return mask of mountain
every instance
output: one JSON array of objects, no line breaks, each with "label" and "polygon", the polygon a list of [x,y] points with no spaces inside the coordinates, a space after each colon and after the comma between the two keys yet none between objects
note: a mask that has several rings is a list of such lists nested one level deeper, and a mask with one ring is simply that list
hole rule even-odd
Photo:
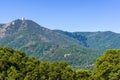
[{"label": "mountain", "polygon": [[66,35],[75,39],[79,41],[79,44],[80,42],[82,46],[93,49],[101,53],[102,54],[105,50],[110,49],[119,49],[120,47],[120,42],[119,44],[120,40],[120,34],[119,33],[115,33],[110,31],[106,31],[102,32],[101,31],[95,32],[72,32],[74,33],[68,32],[57,30],[55,30],[55,31]]},{"label": "mountain", "polygon": [[15,49],[18,49],[23,51],[27,53],[26,54],[30,56],[34,56],[40,60],[45,61],[66,61],[71,65],[76,68],[82,67],[81,68],[91,67],[91,64],[94,64],[94,62],[100,54],[98,53],[102,53],[107,49],[116,49],[120,48],[120,42],[119,44],[120,38],[120,34],[108,31],[104,32],[69,32],[58,30],[52,30],[45,28],[31,20],[19,19],[18,19],[5,24],[1,24],[0,31],[0,45],[3,46],[9,46]]},{"label": "mountain", "polygon": [[[13,35],[17,35],[21,34],[22,35],[24,34],[29,35],[29,39],[30,37],[31,36],[37,37],[37,39],[42,41],[45,42],[49,42],[55,44],[71,44],[69,43],[77,44],[77,41],[71,38],[69,38],[71,40],[68,40],[68,38],[69,37],[61,34],[60,34],[48,29],[41,26],[31,20],[22,20],[18,19],[18,20],[13,21],[7,24],[6,24],[2,27],[0,32],[1,34],[2,35],[4,34],[5,36],[0,36],[1,37],[8,37],[12,35],[13,37]],[[61,35],[62,37],[64,39],[61,39]],[[18,37],[20,37],[19,35]]]},{"label": "mountain", "polygon": [[0,28],[1,27],[5,24],[0,24]]},{"label": "mountain", "polygon": [[76,68],[80,67],[83,68],[87,68],[92,66],[88,66],[92,64],[93,64],[96,59],[99,55],[96,51],[88,48],[86,48],[82,46],[81,45],[82,42],[72,37],[70,37],[67,35],[57,32],[53,30],[48,29],[44,27],[43,27],[31,20],[27,20],[23,19],[24,20],[18,19],[16,20],[15,20],[6,24],[2,25],[0,29],[0,45],[3,46],[9,46],[15,49],[18,49],[24,51],[29,56],[34,56],[40,60],[45,61],[67,61],[68,63]]},{"label": "mountain", "polygon": [[115,33],[110,31],[104,31],[106,32],[101,32],[87,33],[79,33],[80,35],[85,36],[86,36],[87,40],[86,42],[89,46],[90,48],[100,51],[102,53],[107,49],[119,49],[120,47],[120,42],[119,44],[120,40],[120,34],[119,33]]},{"label": "mountain", "polygon": [[85,47],[88,47],[87,40],[86,36],[80,34],[76,32],[72,33],[73,32],[68,32],[59,30],[55,30],[53,31],[58,32],[65,35],[77,40],[79,43],[79,45],[81,45]]},{"label": "mountain", "polygon": [[40,60],[43,61],[67,61],[68,63],[69,64],[76,68],[80,68],[78,67],[85,68],[90,68],[94,65],[94,61],[99,57],[100,53],[102,53],[107,49],[119,49],[120,47],[120,42],[119,44],[120,38],[120,34],[108,31],[102,32],[69,32],[58,30],[51,30],[44,27],[31,20],[19,19],[17,19],[6,24],[2,24],[0,28],[0,45],[3,46],[9,46],[15,49],[18,49],[24,51],[29,56],[34,56]]},{"label": "mountain", "polygon": [[[2,26],[0,30],[0,43],[1,45],[5,45],[10,46],[16,49],[21,49],[23,50],[27,48],[28,52],[32,54],[35,52],[31,50],[35,50],[39,52],[40,53],[41,53],[47,48],[48,50],[48,48],[53,46],[54,48],[54,45],[67,45],[73,43],[71,44],[76,44],[78,43],[77,40],[75,40],[67,36],[53,31],[43,27],[39,25],[31,20],[22,20],[18,19]],[[41,52],[40,50],[41,47]]]}]

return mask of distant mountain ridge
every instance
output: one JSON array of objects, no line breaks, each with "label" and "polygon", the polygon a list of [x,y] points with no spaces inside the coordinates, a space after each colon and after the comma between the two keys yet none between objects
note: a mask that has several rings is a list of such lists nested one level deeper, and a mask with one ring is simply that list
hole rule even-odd
[{"label": "distant mountain ridge", "polygon": [[0,28],[1,27],[5,24],[0,24]]},{"label": "distant mountain ridge", "polygon": [[120,42],[119,44],[120,38],[120,34],[115,33],[107,31],[107,32],[67,32],[59,30],[51,30],[41,26],[35,22],[31,20],[19,19],[12,21],[9,23],[0,26],[0,45],[3,46],[9,46],[15,49],[19,49],[26,52],[28,56],[34,56],[39,59],[45,61],[43,60],[52,61],[59,61],[64,60],[68,62],[71,65],[75,67],[80,67],[85,68],[85,66],[89,67],[89,65],[93,64],[96,59],[99,55],[99,53],[101,53],[107,49],[113,48],[117,49],[120,48]]},{"label": "distant mountain ridge", "polygon": [[119,49],[120,47],[120,42],[119,44],[120,40],[120,34],[119,33],[115,33],[111,31],[105,31],[101,32],[103,31],[93,32],[76,32],[70,33],[72,32],[66,32],[57,30],[57,32],[63,33],[64,34],[70,37],[72,37],[77,40],[80,41],[82,46],[90,48],[96,50],[101,53],[102,53],[107,49]]},{"label": "distant mountain ridge", "polygon": [[101,52],[102,53],[107,49],[120,49],[120,42],[119,44],[120,40],[120,34],[119,33],[115,33],[110,31],[101,32],[99,31],[100,32],[86,33],[82,32],[84,33],[79,33],[80,35],[85,36],[86,36],[87,40],[86,42],[89,46],[89,48],[91,48]]}]

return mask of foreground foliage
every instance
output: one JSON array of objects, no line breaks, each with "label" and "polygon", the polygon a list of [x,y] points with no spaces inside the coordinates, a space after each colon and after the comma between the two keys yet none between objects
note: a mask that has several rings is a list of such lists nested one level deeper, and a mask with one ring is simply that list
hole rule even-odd
[{"label": "foreground foliage", "polygon": [[0,80],[77,80],[77,79],[79,80],[80,76],[82,79],[84,75],[87,79],[90,75],[89,72],[85,71],[85,72],[85,74],[81,74],[84,73],[84,72],[78,71],[77,72],[72,69],[66,62],[51,62],[53,63],[45,62],[41,62],[32,57],[27,57],[24,53],[17,50],[12,50],[14,49],[8,48],[0,47]]},{"label": "foreground foliage", "polygon": [[65,62],[41,62],[38,60],[32,57],[27,57],[23,52],[6,47],[0,47],[0,80],[119,80],[120,78],[120,50],[111,50],[105,51],[107,52],[96,61],[95,69],[93,71],[87,70],[74,70]]},{"label": "foreground foliage", "polygon": [[108,50],[108,52],[107,50],[105,54],[103,54],[103,56],[99,58],[96,62],[95,70],[94,70],[92,78],[93,76],[94,80],[120,80],[120,50]]}]

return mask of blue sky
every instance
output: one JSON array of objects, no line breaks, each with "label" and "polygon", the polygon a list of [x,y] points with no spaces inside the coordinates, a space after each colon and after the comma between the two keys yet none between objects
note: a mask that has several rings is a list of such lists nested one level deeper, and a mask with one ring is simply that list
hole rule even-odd
[{"label": "blue sky", "polygon": [[120,33],[120,0],[0,0],[0,23],[7,23],[13,20],[24,17],[27,19],[30,19],[36,22],[41,25],[50,29],[60,29],[66,31],[74,32],[75,31],[97,31],[111,31],[115,32]]}]

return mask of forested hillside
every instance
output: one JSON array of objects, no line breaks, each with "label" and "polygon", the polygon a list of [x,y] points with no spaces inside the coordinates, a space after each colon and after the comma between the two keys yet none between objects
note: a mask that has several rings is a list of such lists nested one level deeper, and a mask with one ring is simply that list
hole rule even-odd
[{"label": "forested hillside", "polygon": [[[80,45],[79,41],[73,38],[55,31],[53,30],[48,29],[44,27],[43,27],[31,20],[24,20],[18,19],[3,25],[0,29],[0,45],[5,46],[9,46],[15,49],[18,49],[24,51],[29,56],[33,56],[40,60],[45,61],[62,61],[64,60],[68,62],[68,64],[69,64],[75,67],[75,68],[79,68],[79,67],[83,68],[87,68],[91,67],[91,64],[93,64],[99,55],[98,52],[92,49],[89,49],[84,47]],[[77,62],[74,62],[75,61]]]},{"label": "forested hillside", "polygon": [[18,49],[25,52],[27,56],[33,56],[41,61],[66,61],[67,63],[75,68],[81,68],[85,69],[89,68],[92,69],[97,58],[107,49],[119,49],[120,47],[120,34],[108,31],[102,32],[67,32],[59,30],[51,30],[44,27],[31,20],[22,19],[18,19],[5,24],[1,24],[0,31],[0,46],[8,46],[13,48],[14,49]]},{"label": "forested hillside", "polygon": [[55,31],[66,35],[79,41],[79,45],[81,45],[85,47],[93,49],[97,51],[102,54],[105,50],[110,49],[119,49],[120,47],[120,42],[119,44],[120,40],[120,34],[119,33],[115,33],[110,31],[106,31],[102,32],[101,31],[95,32],[68,32],[59,30],[55,30]]},{"label": "forested hillside", "polygon": [[91,49],[80,47],[82,46],[71,45],[67,46],[69,45],[65,46],[59,46],[50,50],[49,52],[45,52],[47,53],[45,54],[41,57],[40,56],[40,60],[45,61],[65,61],[70,65],[74,67],[75,69],[80,68],[87,69],[89,69],[87,68],[92,69],[94,65],[94,63],[96,60],[100,55],[95,51]]},{"label": "forested hillside", "polygon": [[120,34],[118,33],[116,33],[109,31],[102,32],[98,31],[100,32],[81,32],[77,33],[79,34],[86,37],[87,39],[87,41],[86,42],[89,47],[90,48],[94,49],[100,52],[101,53],[103,53],[105,50],[110,49],[120,49],[120,42],[119,44],[120,40]]},{"label": "forested hillside", "polygon": [[75,70],[71,67],[65,62],[42,62],[32,57],[27,57],[23,52],[6,47],[0,47],[0,80],[119,80],[120,78],[120,50],[109,50],[104,53],[96,62],[95,69],[93,71],[87,70]]}]

